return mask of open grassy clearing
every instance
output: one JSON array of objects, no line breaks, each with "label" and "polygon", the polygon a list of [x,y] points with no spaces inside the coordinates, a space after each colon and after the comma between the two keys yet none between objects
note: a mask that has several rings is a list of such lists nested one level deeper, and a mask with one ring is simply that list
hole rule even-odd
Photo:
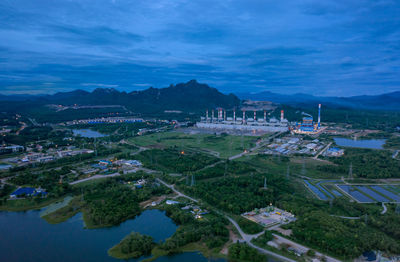
[{"label": "open grassy clearing", "polygon": [[257,139],[257,137],[224,135],[200,134],[194,134],[194,135],[177,132],[166,132],[164,133],[151,134],[132,138],[128,141],[140,146],[163,146],[167,147],[176,146],[184,150],[185,148],[194,149],[217,156],[224,158],[238,154],[254,146]]}]

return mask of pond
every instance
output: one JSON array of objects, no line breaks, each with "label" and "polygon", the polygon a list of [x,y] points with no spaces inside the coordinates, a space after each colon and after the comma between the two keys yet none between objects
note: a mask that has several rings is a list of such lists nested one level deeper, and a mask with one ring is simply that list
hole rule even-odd
[{"label": "pond", "polygon": [[360,140],[356,140],[345,138],[334,138],[335,143],[339,146],[349,147],[362,148],[379,149],[383,149],[383,145],[385,144],[386,140],[387,139],[374,139]]},{"label": "pond", "polygon": [[105,135],[99,132],[89,129],[73,129],[72,131],[75,136],[79,135],[83,137],[90,138],[94,138],[105,137],[108,135]]},{"label": "pond", "polygon": [[[133,231],[152,236],[155,242],[162,241],[169,237],[176,231],[177,227],[162,211],[156,210],[146,210],[139,216],[114,227],[97,229],[85,229],[83,223],[81,212],[64,223],[53,225],[40,218],[40,210],[35,211],[19,212],[0,212],[0,252],[2,255],[2,261],[12,262],[21,261],[29,262],[38,261],[44,262],[91,261],[123,261],[108,256],[107,250],[120,241],[128,234]],[[201,262],[209,261],[198,252],[181,254],[171,257],[162,257],[156,260],[160,262],[166,261],[173,262],[184,261]],[[138,261],[133,258],[131,261]],[[226,261],[219,259],[218,261]]]}]

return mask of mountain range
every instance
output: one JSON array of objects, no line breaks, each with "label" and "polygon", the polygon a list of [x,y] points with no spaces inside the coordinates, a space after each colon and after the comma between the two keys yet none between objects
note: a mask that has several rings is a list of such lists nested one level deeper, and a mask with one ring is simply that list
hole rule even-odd
[{"label": "mountain range", "polygon": [[335,97],[320,97],[301,93],[289,95],[278,94],[267,91],[259,93],[252,93],[224,94],[206,84],[198,83],[195,79],[191,81],[174,85],[164,88],[150,88],[141,91],[121,92],[112,88],[98,88],[91,92],[81,90],[77,90],[69,92],[62,92],[51,95],[14,95],[8,96],[4,95],[0,95],[0,112],[6,112],[25,113],[34,117],[34,114],[42,113],[51,114],[53,118],[57,115],[46,105],[61,105],[65,106],[78,105],[120,105],[134,113],[143,114],[158,114],[168,110],[176,110],[183,111],[187,113],[199,113],[205,110],[220,107],[229,109],[240,106],[241,100],[249,99],[253,100],[266,101],[300,107],[314,107],[319,103],[330,107],[339,108],[360,109],[394,111],[400,111],[400,92],[395,92],[386,94],[371,96]]},{"label": "mountain range", "polygon": [[316,96],[300,93],[288,95],[273,93],[274,92],[264,91],[266,92],[254,93],[237,93],[238,97],[242,99],[269,101],[277,103],[303,107],[314,106],[320,103],[324,104],[325,106],[356,109],[376,110],[393,111],[400,111],[400,91],[378,95],[367,95],[347,97],[326,97]]},{"label": "mountain range", "polygon": [[76,105],[119,105],[123,106],[134,113],[143,114],[159,113],[168,110],[176,110],[193,113],[198,112],[204,112],[205,109],[210,109],[218,107],[229,108],[239,107],[240,103],[240,99],[233,94],[223,94],[216,89],[204,84],[198,83],[195,79],[191,81],[174,85],[164,88],[149,88],[143,91],[121,92],[112,88],[98,88],[91,92],[81,90],[77,90],[69,92],[62,92],[51,95],[32,96],[26,95],[10,96],[0,95],[0,111],[7,112],[24,112],[26,113],[49,110],[48,105],[61,105],[65,106]]}]

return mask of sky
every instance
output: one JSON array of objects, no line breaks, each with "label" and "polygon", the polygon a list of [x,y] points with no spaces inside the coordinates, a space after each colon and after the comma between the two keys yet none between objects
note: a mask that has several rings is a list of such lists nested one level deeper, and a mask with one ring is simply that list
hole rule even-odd
[{"label": "sky", "polygon": [[253,93],[267,91],[286,94],[303,93],[324,96],[344,96],[381,94],[400,90],[400,0],[334,0],[289,0],[285,1],[265,0],[98,0],[0,0],[0,94],[46,94],[77,89],[92,90],[99,87],[112,88],[125,91],[142,90],[151,86],[159,88],[194,79],[228,93]]}]

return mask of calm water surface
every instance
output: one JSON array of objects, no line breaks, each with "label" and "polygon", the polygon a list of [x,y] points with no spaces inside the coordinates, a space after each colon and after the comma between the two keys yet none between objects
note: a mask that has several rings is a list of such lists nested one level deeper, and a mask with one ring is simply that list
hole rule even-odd
[{"label": "calm water surface", "polygon": [[89,129],[72,129],[73,133],[75,136],[79,135],[83,137],[92,138],[96,138],[108,136],[99,132]]},{"label": "calm water surface", "polygon": [[383,145],[385,144],[386,140],[387,139],[376,139],[360,140],[356,140],[345,138],[334,138],[335,143],[339,146],[350,147],[362,148],[379,149],[383,149]]},{"label": "calm water surface", "polygon": [[[162,211],[156,210],[147,210],[135,219],[129,220],[116,227],[97,229],[84,229],[81,212],[64,223],[52,225],[40,218],[40,211],[14,212],[0,212],[0,251],[1,257],[0,261],[9,262],[28,262],[32,261],[51,262],[57,261],[61,262],[72,261],[114,261],[121,261],[108,256],[107,251],[109,248],[116,244],[128,234],[133,231],[152,236],[155,242],[168,238],[176,231],[177,227]],[[160,262],[165,261],[175,262],[176,261],[190,261],[194,262],[207,261],[207,259],[196,253],[190,253],[164,258],[160,258],[156,260]],[[137,261],[133,259],[131,261]]]}]

